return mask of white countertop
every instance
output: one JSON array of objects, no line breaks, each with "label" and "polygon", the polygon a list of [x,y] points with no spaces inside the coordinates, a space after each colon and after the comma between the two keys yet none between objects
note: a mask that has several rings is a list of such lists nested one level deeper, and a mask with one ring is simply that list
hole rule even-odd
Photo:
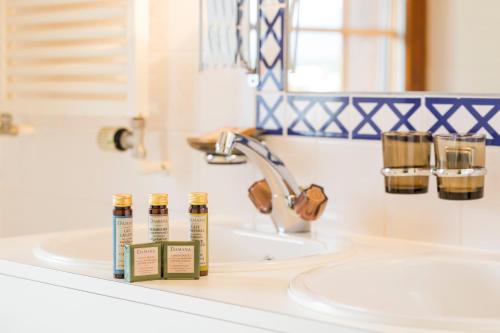
[{"label": "white countertop", "polygon": [[[6,275],[77,290],[183,312],[277,331],[298,332],[308,330],[319,332],[381,332],[402,332],[401,328],[387,327],[379,325],[352,322],[308,309],[292,301],[288,295],[288,287],[291,279],[312,266],[267,271],[223,273],[212,273],[198,280],[166,280],[143,282],[131,284],[112,278],[111,272],[56,265],[37,258],[33,255],[33,249],[42,241],[57,234],[52,233],[0,239],[0,274]],[[319,224],[312,232],[321,232],[324,238],[341,235],[351,240],[353,252],[345,260],[406,256],[421,254],[458,254],[500,260],[500,254],[477,251],[471,251],[453,247],[441,246],[398,240],[342,234],[330,228]],[[408,332],[422,332],[416,329],[404,329]]]}]

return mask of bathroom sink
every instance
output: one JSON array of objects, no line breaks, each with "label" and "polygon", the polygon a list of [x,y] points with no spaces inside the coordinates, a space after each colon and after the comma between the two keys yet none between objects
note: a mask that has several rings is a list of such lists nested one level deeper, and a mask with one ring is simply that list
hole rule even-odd
[{"label": "bathroom sink", "polygon": [[300,275],[291,282],[289,289],[289,295],[302,305],[346,319],[390,325],[431,329],[448,329],[462,331],[489,331],[500,332],[500,262],[485,260],[475,260],[425,256],[402,259],[392,259],[365,261],[348,261],[344,263],[311,270]]},{"label": "bathroom sink", "polygon": [[[336,258],[346,256],[349,252],[349,242],[342,238],[335,238],[327,244],[310,238],[308,234],[293,236],[262,232],[226,226],[210,225],[210,241],[209,239],[210,272],[223,272],[250,271],[293,267],[297,265],[318,264],[326,263]],[[102,269],[110,270],[112,258],[112,232],[110,228],[71,232],[54,235],[43,241],[34,250],[35,256],[43,260],[60,265]],[[134,226],[134,243],[147,242],[147,231],[146,226]],[[188,239],[188,229],[171,228],[171,239]]]}]

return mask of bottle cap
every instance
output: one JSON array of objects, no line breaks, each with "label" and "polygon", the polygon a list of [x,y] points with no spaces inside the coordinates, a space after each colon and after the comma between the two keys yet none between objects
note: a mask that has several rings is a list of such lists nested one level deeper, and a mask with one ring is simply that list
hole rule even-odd
[{"label": "bottle cap", "polygon": [[116,207],[130,207],[132,204],[132,195],[128,194],[117,194],[113,195],[113,205]]},{"label": "bottle cap", "polygon": [[168,194],[164,193],[153,193],[149,195],[149,204],[153,206],[167,206],[168,204]]},{"label": "bottle cap", "polygon": [[189,194],[189,203],[192,205],[206,205],[208,202],[208,194],[204,192],[193,192]]}]

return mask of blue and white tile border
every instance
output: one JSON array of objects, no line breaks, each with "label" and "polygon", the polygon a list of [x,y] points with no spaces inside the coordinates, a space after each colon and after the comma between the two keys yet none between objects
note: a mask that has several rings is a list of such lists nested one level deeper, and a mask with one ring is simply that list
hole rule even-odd
[{"label": "blue and white tile border", "polygon": [[440,95],[427,95],[403,94],[390,96],[376,95],[347,95],[271,93],[257,93],[257,127],[267,134],[333,138],[331,139],[379,140],[381,132],[392,130],[411,130],[428,131],[433,134],[465,132],[472,133],[485,133],[488,145],[500,146],[500,97],[464,97]]},{"label": "blue and white tile border", "polygon": [[342,116],[346,110],[349,101],[347,97],[335,96],[327,96],[287,95],[287,102],[286,109],[289,110],[290,121],[287,125],[287,135],[294,135],[323,137],[340,138],[348,138],[349,134],[346,124],[344,124]]},{"label": "blue and white tile border", "polygon": [[428,131],[432,133],[454,133],[458,132],[483,133],[487,136],[487,145],[500,146],[500,96],[468,96],[408,93],[394,94],[311,94],[286,92],[285,59],[285,43],[286,5],[285,0],[259,0],[259,13],[261,29],[259,41],[259,71],[260,81],[257,89],[256,106],[256,126],[267,134],[361,140],[379,140],[381,132],[391,130],[411,130]]},{"label": "blue and white tile border", "polygon": [[283,91],[285,87],[285,21],[286,5],[285,0],[259,0],[259,19],[260,23],[259,50],[259,80],[258,91]]}]

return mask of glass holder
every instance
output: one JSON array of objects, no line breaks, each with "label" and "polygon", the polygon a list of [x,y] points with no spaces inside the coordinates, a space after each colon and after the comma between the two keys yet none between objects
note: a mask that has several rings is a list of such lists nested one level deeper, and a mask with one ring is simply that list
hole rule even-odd
[{"label": "glass holder", "polygon": [[393,177],[397,176],[398,177],[402,177],[423,176],[429,176],[433,173],[431,169],[423,168],[382,168],[381,172],[383,176]]},{"label": "glass holder", "polygon": [[382,168],[381,173],[384,176],[410,177],[413,176],[428,176],[433,175],[439,177],[466,177],[483,176],[487,174],[486,168],[477,168],[455,169],[437,169],[433,167],[429,169],[423,168]]},{"label": "glass holder", "polygon": [[456,169],[435,169],[435,167],[432,171],[433,175],[437,176],[438,177],[452,177],[454,178],[459,177],[472,177],[483,176],[487,174],[487,172],[486,168],[480,167],[476,168]]},{"label": "glass holder", "polygon": [[[409,132],[392,131],[382,133],[382,142],[384,167],[380,171],[384,177],[386,192],[393,194],[418,194],[427,192],[429,175],[436,176],[439,198],[447,200],[471,200],[483,198],[484,192],[484,182],[487,171],[485,167],[485,148],[486,138],[484,134],[464,133],[437,134],[433,137],[427,132],[407,131]],[[434,142],[435,165],[430,164],[431,147],[430,142]]]}]

